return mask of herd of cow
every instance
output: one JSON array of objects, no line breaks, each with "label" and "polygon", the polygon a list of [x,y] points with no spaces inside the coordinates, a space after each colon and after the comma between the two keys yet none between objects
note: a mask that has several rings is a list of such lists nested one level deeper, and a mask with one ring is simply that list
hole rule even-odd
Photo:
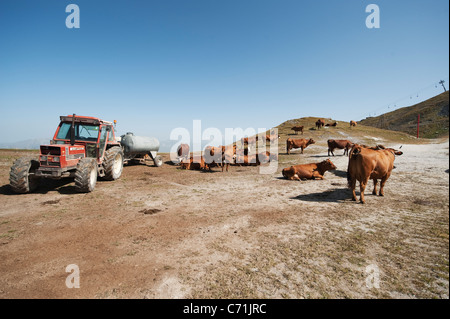
[{"label": "herd of cow", "polygon": [[[318,130],[325,126],[328,127],[335,127],[339,124],[337,122],[329,123],[325,124],[325,121],[322,119],[318,119],[315,124],[315,128]],[[298,132],[301,132],[303,135],[304,130],[304,126],[295,126],[290,130],[293,130],[298,136]],[[350,127],[356,127],[358,123],[352,120],[353,121],[350,121]]]},{"label": "herd of cow", "polygon": [[[180,144],[177,150],[177,153],[181,168],[189,170],[207,170],[211,171],[211,167],[222,167],[222,173],[226,167],[227,173],[230,165],[249,166],[258,166],[265,163],[278,160],[278,154],[272,154],[267,151],[256,154],[257,153],[252,154],[250,149],[253,149],[260,138],[259,136],[241,138],[241,144],[243,147],[238,149],[236,144],[227,146],[218,146],[220,147],[207,146],[204,151],[203,155],[195,156],[190,153],[190,149],[188,144]],[[280,135],[271,134],[263,137],[268,143],[280,138]]]},{"label": "herd of cow", "polygon": [[[357,201],[355,189],[357,180],[360,185],[360,202],[365,204],[364,192],[369,180],[373,180],[374,185],[373,194],[377,194],[378,179],[380,182],[379,196],[384,196],[384,186],[394,167],[394,160],[396,155],[403,155],[401,151],[379,145],[372,147],[356,144],[348,140],[337,140],[331,139],[327,141],[329,155],[335,156],[334,151],[338,149],[344,149],[344,155],[349,156],[347,172],[348,185],[352,192],[352,200]],[[208,146],[202,155],[195,156],[190,153],[189,145],[181,144],[178,148],[178,154],[181,168],[189,170],[210,170],[213,166],[221,167],[223,172],[225,167],[227,172],[230,165],[249,166],[256,166],[278,160],[278,154],[272,154],[268,151],[257,154],[250,154],[250,150],[255,146],[260,137],[256,136],[241,139],[241,144],[248,147],[237,149],[236,144],[217,147]],[[289,180],[322,179],[326,171],[338,169],[329,159],[318,163],[301,164],[282,169],[282,175]],[[289,156],[291,149],[301,149],[301,155],[307,146],[315,143],[314,139],[296,139],[288,138],[286,142],[286,149]],[[272,134],[265,136],[265,140],[272,143],[281,136]]]}]

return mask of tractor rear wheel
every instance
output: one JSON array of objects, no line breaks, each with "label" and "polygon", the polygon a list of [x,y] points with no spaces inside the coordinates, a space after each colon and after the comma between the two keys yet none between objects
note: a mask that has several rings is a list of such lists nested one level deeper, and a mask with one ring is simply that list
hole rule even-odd
[{"label": "tractor rear wheel", "polygon": [[35,176],[34,174],[37,168],[39,168],[39,161],[35,159],[27,157],[23,157],[16,160],[12,166],[10,172],[10,185],[13,191],[13,192],[22,194],[32,192],[38,187],[40,178]]},{"label": "tractor rear wheel", "polygon": [[104,163],[105,173],[104,179],[111,181],[119,179],[122,173],[123,167],[124,157],[123,150],[119,147],[116,146],[111,148],[106,151]]},{"label": "tractor rear wheel", "polygon": [[92,158],[82,158],[78,163],[77,168],[75,174],[75,187],[78,192],[88,193],[93,191],[95,187],[97,181],[98,171],[98,167],[96,159]]}]

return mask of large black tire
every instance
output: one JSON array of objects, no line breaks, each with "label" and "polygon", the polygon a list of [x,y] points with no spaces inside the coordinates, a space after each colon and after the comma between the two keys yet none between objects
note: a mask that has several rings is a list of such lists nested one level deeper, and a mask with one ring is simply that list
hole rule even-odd
[{"label": "large black tire", "polygon": [[75,174],[75,187],[78,192],[86,193],[91,192],[94,190],[97,181],[98,171],[98,165],[96,159],[92,158],[82,158],[78,163],[77,168]]},{"label": "large black tire", "polygon": [[40,178],[35,176],[34,173],[37,168],[39,168],[39,162],[35,159],[28,157],[24,157],[16,160],[12,166],[10,172],[10,185],[13,192],[22,194],[32,192],[38,187]]},{"label": "large black tire", "polygon": [[111,148],[106,151],[105,155],[104,164],[105,174],[104,179],[111,181],[119,179],[122,173],[123,169],[124,156],[122,148],[117,146]]}]

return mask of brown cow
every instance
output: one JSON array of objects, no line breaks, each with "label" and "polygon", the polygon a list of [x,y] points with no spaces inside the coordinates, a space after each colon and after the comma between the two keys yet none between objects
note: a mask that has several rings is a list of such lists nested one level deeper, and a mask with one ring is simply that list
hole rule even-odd
[{"label": "brown cow", "polygon": [[283,169],[282,173],[285,178],[289,180],[297,180],[299,181],[303,179],[319,179],[323,180],[325,172],[329,170],[335,170],[337,167],[328,159],[319,163],[304,164],[293,166]]},{"label": "brown cow", "polygon": [[333,156],[335,156],[333,151],[337,148],[338,149],[344,149],[344,154],[342,155],[348,155],[349,150],[353,145],[353,143],[348,140],[337,140],[331,139],[327,141],[328,145],[328,156],[330,156],[330,151]]},{"label": "brown cow", "polygon": [[215,164],[220,165],[222,162],[223,153],[224,149],[224,146],[215,147],[211,146],[207,146],[204,151],[204,155],[203,155],[205,163],[206,163],[208,168],[211,170],[211,166],[215,163]]},{"label": "brown cow", "polygon": [[318,119],[320,120],[317,120],[315,124],[316,124],[316,127],[318,130],[325,125],[325,123],[322,119]]},{"label": "brown cow", "polygon": [[220,147],[207,146],[205,149],[205,154],[204,156],[206,160],[206,165],[210,171],[213,165],[216,164],[222,167],[222,171],[223,173],[225,166],[228,173],[230,163],[234,163],[236,151],[236,145],[231,145],[229,146],[218,146]]},{"label": "brown cow", "polygon": [[229,165],[235,162],[236,156],[236,144],[233,145],[225,146],[222,147],[223,151],[222,160],[221,167],[222,165],[222,172],[224,171],[224,167],[226,166],[226,170],[228,173],[229,167]]},{"label": "brown cow", "polygon": [[292,149],[299,148],[301,148],[301,154],[303,154],[303,150],[308,146],[311,144],[315,144],[315,142],[311,137],[309,140],[305,139],[293,139],[289,138],[286,142],[286,147],[287,153],[289,156],[291,148]]},{"label": "brown cow", "polygon": [[266,142],[271,142],[277,139],[280,139],[281,137],[280,135],[272,134],[272,132],[269,136],[269,134],[266,134]]},{"label": "brown cow", "polygon": [[337,122],[333,122],[335,123],[328,123],[324,126],[331,127],[336,127],[337,126]]},{"label": "brown cow", "polygon": [[374,188],[372,194],[377,195],[377,185],[378,179],[381,179],[379,195],[384,197],[384,187],[387,180],[390,176],[394,165],[395,155],[403,155],[403,152],[390,148],[381,148],[377,149],[365,148],[359,145],[355,144],[352,148],[349,155],[349,160],[347,174],[348,185],[352,192],[352,200],[356,201],[357,199],[355,191],[357,180],[360,184],[360,199],[361,203],[365,204],[364,192],[369,180],[372,179],[374,183]]},{"label": "brown cow", "polygon": [[296,135],[298,135],[298,132],[301,132],[303,136],[304,131],[303,133],[304,126],[293,126],[295,127],[291,128],[291,130],[295,131]]},{"label": "brown cow", "polygon": [[178,147],[177,152],[178,158],[180,161],[180,162],[185,159],[189,159],[189,155],[190,149],[188,144],[180,144]]},{"label": "brown cow", "polygon": [[240,166],[258,166],[261,164],[257,155],[242,155],[238,154],[236,158],[236,164]]},{"label": "brown cow", "polygon": [[203,156],[198,156],[198,159],[197,157],[195,162],[194,163],[194,158],[192,155],[189,160],[181,162],[180,166],[181,166],[182,169],[191,170],[204,170],[208,168],[208,166],[205,162]]},{"label": "brown cow", "polygon": [[350,122],[350,127],[356,127],[357,126],[357,122],[356,122],[352,120]]},{"label": "brown cow", "polygon": [[277,161],[278,159],[278,154],[272,154],[268,151],[259,153],[259,154],[248,155],[244,155],[244,154],[242,150],[237,152],[236,157],[236,164],[240,166],[258,166],[262,164],[268,163],[271,161]]}]

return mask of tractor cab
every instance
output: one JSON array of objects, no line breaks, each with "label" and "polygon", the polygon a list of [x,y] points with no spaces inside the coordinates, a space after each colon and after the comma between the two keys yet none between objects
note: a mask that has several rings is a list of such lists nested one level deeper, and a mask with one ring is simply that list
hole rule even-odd
[{"label": "tractor cab", "polygon": [[61,121],[50,144],[57,145],[65,145],[70,144],[73,148],[77,146],[84,148],[84,156],[86,157],[97,158],[100,164],[107,148],[113,144],[118,144],[115,140],[114,128],[112,123],[91,117],[71,116],[60,116]]}]

